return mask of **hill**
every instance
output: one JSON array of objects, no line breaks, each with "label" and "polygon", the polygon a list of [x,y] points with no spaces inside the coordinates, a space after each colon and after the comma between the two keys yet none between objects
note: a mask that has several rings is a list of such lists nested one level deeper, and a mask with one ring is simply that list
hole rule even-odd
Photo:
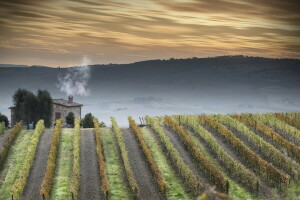
[{"label": "hill", "polygon": [[[153,115],[178,114],[223,113],[246,112],[277,112],[300,111],[300,60],[294,59],[276,59],[256,57],[236,56],[220,56],[222,57],[160,60],[154,60],[125,64],[95,65],[90,66],[90,79],[88,85],[90,92],[88,97],[75,96],[74,101],[84,104],[83,113],[91,112],[108,123],[110,116],[116,116],[122,126],[127,124],[126,118],[129,114],[135,117],[147,114]],[[39,88],[49,90],[54,98],[66,98],[66,95],[57,88],[59,74],[67,74],[69,69],[64,68],[32,67],[0,67],[0,112],[9,114],[8,108],[12,103],[11,97],[15,90],[20,87],[35,91]]]}]

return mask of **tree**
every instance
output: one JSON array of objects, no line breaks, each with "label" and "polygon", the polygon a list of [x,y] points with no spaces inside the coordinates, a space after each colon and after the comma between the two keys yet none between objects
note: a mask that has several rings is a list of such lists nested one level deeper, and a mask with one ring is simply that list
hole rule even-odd
[{"label": "tree", "polygon": [[82,122],[83,128],[94,128],[93,117],[94,116],[90,113],[86,114]]},{"label": "tree", "polygon": [[74,125],[74,117],[75,119],[74,114],[73,112],[69,112],[67,116],[66,117],[66,123],[70,125],[72,125],[73,128]]},{"label": "tree", "polygon": [[8,116],[2,115],[0,112],[0,123],[3,122],[5,123],[5,127],[8,127],[9,123],[9,121],[7,117]]},{"label": "tree", "polygon": [[38,109],[39,119],[43,119],[45,124],[45,127],[51,127],[51,122],[53,110],[53,102],[50,93],[46,90],[38,90],[37,98],[38,102]]},{"label": "tree", "polygon": [[102,120],[100,123],[100,127],[106,127],[106,125]]},{"label": "tree", "polygon": [[23,120],[26,125],[27,123],[27,127],[29,127],[29,124],[33,122],[35,124],[37,120],[37,104],[38,104],[36,96],[31,92],[25,89],[18,89],[13,96],[13,101],[16,108],[16,120],[19,121]]},{"label": "tree", "polygon": [[18,89],[13,96],[13,102],[15,106],[15,113],[16,121],[24,121],[24,122],[29,128],[29,124],[33,122],[34,126],[39,119],[43,119],[45,121],[45,125],[46,127],[50,127],[51,126],[51,122],[53,107],[52,99],[49,92],[45,90],[38,90],[38,92],[37,96],[35,95],[31,92],[25,89]]}]

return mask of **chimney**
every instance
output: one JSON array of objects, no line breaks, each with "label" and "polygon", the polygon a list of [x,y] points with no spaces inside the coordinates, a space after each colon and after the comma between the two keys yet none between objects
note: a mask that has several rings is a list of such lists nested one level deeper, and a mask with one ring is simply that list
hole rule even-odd
[{"label": "chimney", "polygon": [[72,103],[73,101],[73,96],[71,95],[69,96],[68,97],[68,103]]}]

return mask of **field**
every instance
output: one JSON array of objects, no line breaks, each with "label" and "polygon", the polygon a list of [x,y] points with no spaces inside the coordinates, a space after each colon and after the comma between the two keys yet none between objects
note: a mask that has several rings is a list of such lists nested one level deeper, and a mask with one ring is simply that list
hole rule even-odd
[{"label": "field", "polygon": [[62,129],[60,119],[54,129],[45,129],[41,119],[35,130],[20,130],[20,124],[11,130],[7,130],[0,135],[0,200],[21,199],[50,199],[54,200],[83,199],[175,199],[246,199],[250,200],[269,199],[294,199],[299,198],[300,154],[300,113],[269,113],[263,114],[203,115],[180,115],[156,117],[145,116],[145,124],[139,124],[132,118],[128,117],[129,127],[119,127],[115,119],[111,117],[112,127],[100,128],[98,119],[94,119],[94,129],[80,129],[79,120],[76,120],[75,129]]}]

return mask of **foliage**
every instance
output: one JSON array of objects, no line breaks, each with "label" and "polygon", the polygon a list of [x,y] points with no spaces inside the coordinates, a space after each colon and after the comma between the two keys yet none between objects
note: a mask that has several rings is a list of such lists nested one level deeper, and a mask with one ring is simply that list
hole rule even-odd
[{"label": "foliage", "polygon": [[24,161],[23,167],[19,173],[19,177],[14,183],[12,187],[12,191],[13,193],[14,199],[20,199],[22,193],[25,187],[30,171],[31,168],[35,157],[36,148],[37,148],[40,136],[45,128],[43,119],[42,121],[41,119],[37,124],[33,134],[31,137],[31,141],[28,147],[28,149],[25,162]]},{"label": "foliage", "polygon": [[51,192],[53,182],[56,164],[56,159],[58,154],[58,150],[60,139],[62,123],[62,119],[58,120],[57,119],[55,129],[53,134],[50,147],[50,151],[48,157],[45,175],[43,180],[41,188],[40,193],[45,199],[49,199],[50,195],[50,190]]},{"label": "foliage", "polygon": [[75,136],[73,140],[73,156],[72,171],[72,175],[70,183],[70,191],[73,195],[75,200],[78,199],[78,195],[80,184],[80,119],[76,118],[78,119],[75,119]]},{"label": "foliage", "polygon": [[18,121],[23,120],[28,127],[31,122],[32,124],[32,121],[35,125],[38,119],[45,119],[46,125],[46,127],[50,127],[51,125],[52,106],[52,99],[49,93],[45,89],[44,91],[40,90],[39,89],[37,97],[36,95],[35,95],[31,92],[25,89],[19,89],[14,93],[13,97],[13,101],[15,106],[16,121]]},{"label": "foliage", "polygon": [[279,119],[285,122],[290,125],[295,127],[296,128],[300,129],[300,120],[293,118],[288,116],[288,113],[285,114],[281,113],[275,113],[274,115]]},{"label": "foliage", "polygon": [[[266,141],[261,137],[252,131],[245,125],[241,122],[240,121],[244,121],[243,122],[249,121],[247,117],[238,115],[233,115],[235,116],[231,117],[228,115],[216,115],[215,118],[218,121],[233,127],[241,133],[247,137],[248,141],[250,141],[260,149],[261,154],[265,156],[268,160],[271,160],[273,164],[282,168],[286,170],[288,173],[293,174],[292,165],[293,160],[287,157],[281,152],[272,145]],[[255,122],[255,120],[251,119],[249,119],[249,120],[255,124],[260,124],[260,122]],[[298,170],[300,173],[300,167],[298,164]],[[273,138],[269,136],[268,136],[271,140]],[[241,119],[240,120],[239,122],[237,119]],[[262,132],[263,134],[266,132]],[[241,118],[237,117],[240,116]],[[248,124],[250,123],[245,123]]]},{"label": "foliage", "polygon": [[146,121],[157,134],[159,136],[160,140],[167,151],[167,153],[175,167],[186,184],[192,191],[195,195],[198,194],[200,189],[203,185],[197,178],[190,168],[189,167],[184,161],[180,154],[174,146],[164,131],[159,125],[158,120],[156,120],[148,116],[146,116]]},{"label": "foliage", "polygon": [[0,113],[0,122],[4,122],[5,127],[8,127],[9,123],[9,121],[7,117],[7,116],[4,115]]},{"label": "foliage", "polygon": [[273,140],[277,144],[283,148],[285,148],[291,157],[294,157],[299,163],[300,161],[300,147],[297,146],[293,143],[287,140],[271,128],[268,127],[259,121],[247,116],[243,115],[233,115],[233,117],[253,127],[257,130],[264,134],[267,137]]},{"label": "foliage", "polygon": [[103,195],[105,199],[108,198],[109,194],[110,194],[110,190],[107,176],[106,169],[105,159],[103,155],[102,141],[100,129],[99,124],[99,122],[97,118],[93,118],[94,125],[95,129],[96,147],[98,158],[99,166],[101,181],[101,188]]},{"label": "foliage", "polygon": [[118,146],[120,150],[121,154],[121,157],[123,162],[126,175],[130,188],[134,196],[138,196],[139,191],[139,187],[138,186],[131,168],[130,163],[128,158],[128,154],[126,150],[125,144],[123,138],[123,134],[119,128],[115,119],[116,118],[111,117],[112,127],[113,132],[116,134]]},{"label": "foliage", "polygon": [[152,154],[145,141],[142,135],[141,131],[135,122],[132,118],[133,117],[128,117],[130,127],[134,133],[146,158],[146,159],[150,166],[150,168],[155,177],[157,183],[161,192],[161,193],[166,194],[167,190],[167,185],[163,177],[162,176],[161,172],[159,169],[157,164],[154,159]]},{"label": "foliage", "polygon": [[73,128],[74,124],[74,119],[75,121],[74,113],[73,112],[69,112],[66,117],[65,120],[66,118],[66,123],[72,126]]},{"label": "foliage", "polygon": [[94,118],[92,114],[91,113],[87,113],[89,114],[86,114],[82,121],[82,124],[83,128],[94,128],[94,124],[93,119]]},{"label": "foliage", "polygon": [[4,133],[5,131],[5,123],[4,122],[0,122],[0,135]]},{"label": "foliage", "polygon": [[9,150],[11,146],[14,142],[19,133],[21,132],[22,128],[22,121],[20,121],[20,122],[16,124],[10,132],[2,146],[1,150],[0,151],[0,170],[2,169],[8,155],[9,151]]},{"label": "foliage", "polygon": [[166,181],[168,185],[168,189],[165,196],[167,200],[174,200],[183,199],[187,200],[190,199],[194,199],[194,197],[188,187],[187,186],[186,188],[181,179],[177,174],[177,173],[173,168],[173,164],[169,162],[167,156],[164,152],[162,146],[160,145],[158,140],[156,140],[155,136],[152,132],[148,127],[144,127],[140,129],[142,133],[148,146],[151,151],[154,158],[161,172],[163,177]]},{"label": "foliage", "polygon": [[53,106],[53,102],[50,93],[46,90],[38,90],[37,96],[38,106],[38,119],[43,119],[44,121],[45,127],[47,127],[48,128],[52,126],[51,121],[52,123]]},{"label": "foliage", "polygon": [[210,148],[221,162],[223,163],[223,165],[227,170],[231,176],[231,177],[235,178],[242,184],[251,191],[253,192],[257,192],[259,182],[257,178],[254,174],[241,164],[238,162],[227,153],[218,143],[211,133],[202,127],[199,123],[198,117],[194,118],[196,117],[183,116],[182,119],[183,123],[189,125],[200,137],[204,139]]},{"label": "foliage", "polygon": [[211,163],[199,149],[195,143],[192,140],[185,130],[175,121],[170,117],[169,116],[165,116],[164,121],[165,124],[170,127],[177,133],[178,133],[180,137],[193,156],[198,162],[213,184],[215,184],[217,188],[219,191],[228,193],[229,187],[229,183],[228,181],[218,169]]},{"label": "foliage", "polygon": [[269,181],[273,184],[279,187],[283,184],[284,185],[288,185],[289,181],[289,176],[275,168],[272,164],[267,162],[264,160],[250,149],[229,130],[209,116],[199,116],[200,120],[214,129],[228,141],[246,163],[251,167],[253,171],[257,171],[257,169],[261,176],[268,178]]},{"label": "foliage", "polygon": [[[289,125],[276,117],[272,114],[271,113],[267,114],[247,114],[251,117],[262,122],[267,125],[272,126],[276,129],[282,130],[283,131],[290,136],[300,141],[300,130],[294,127]],[[300,116],[299,112],[294,115],[299,116]]]},{"label": "foliage", "polygon": [[1,171],[0,176],[0,199],[2,200],[6,200],[11,199],[12,191],[12,187],[17,178],[19,178],[20,173],[22,170],[24,162],[25,164],[26,156],[28,151],[27,147],[31,142],[31,138],[34,133],[34,130],[22,130],[18,135],[16,139],[12,145],[10,149],[6,160]]},{"label": "foliage", "polygon": [[105,123],[102,121],[101,121],[99,125],[99,126],[104,128],[107,127]]}]

